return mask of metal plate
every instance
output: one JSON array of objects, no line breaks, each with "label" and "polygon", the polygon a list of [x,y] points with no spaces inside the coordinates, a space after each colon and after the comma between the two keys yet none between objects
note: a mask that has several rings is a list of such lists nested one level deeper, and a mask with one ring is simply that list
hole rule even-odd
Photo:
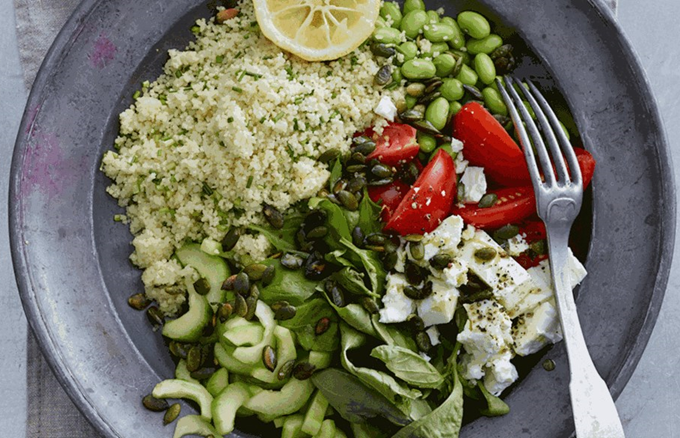
[{"label": "metal plate", "polygon": [[[169,48],[183,48],[192,36],[189,29],[194,19],[210,14],[205,3],[183,0],[118,1],[84,0],[63,29],[44,62],[29,99],[13,156],[10,201],[10,232],[15,273],[28,319],[57,377],[88,419],[107,437],[173,435],[156,414],[142,410],[139,399],[161,379],[172,375],[173,368],[159,335],[151,334],[143,314],[129,310],[126,297],[141,289],[140,274],[128,261],[131,237],[125,227],[112,223],[112,215],[121,211],[105,191],[108,180],[98,171],[101,154],[112,146],[118,127],[117,115],[131,103],[131,95],[143,80],[157,78]],[[513,28],[537,56],[523,59],[522,70],[565,99],[586,146],[599,162],[593,185],[592,236],[586,265],[589,272],[577,300],[584,333],[596,366],[617,396],[622,390],[642,354],[659,311],[668,276],[674,240],[675,198],[669,154],[658,111],[640,66],[607,8],[597,0],[531,0],[498,2],[428,2],[429,7],[445,6],[449,14],[469,7],[492,17],[503,33]],[[506,398],[513,412],[502,418],[476,420],[464,428],[462,437],[567,437],[573,432],[568,393],[568,374],[564,349],[560,344],[547,354],[559,364],[552,374],[534,366]],[[263,436],[254,420],[246,420],[246,429]]]}]

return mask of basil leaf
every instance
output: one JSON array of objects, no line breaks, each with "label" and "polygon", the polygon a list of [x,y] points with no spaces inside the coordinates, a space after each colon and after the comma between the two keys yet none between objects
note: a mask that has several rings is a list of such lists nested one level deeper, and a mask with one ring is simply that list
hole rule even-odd
[{"label": "basil leaf", "polygon": [[[297,307],[297,311],[295,316],[289,320],[279,321],[279,325],[289,329],[294,332],[300,345],[306,350],[329,352],[339,349],[338,326],[338,318],[336,313],[326,300],[319,297]],[[329,318],[331,322],[327,331],[320,335],[316,335],[316,326],[321,318]]]},{"label": "basil leaf", "polygon": [[386,273],[382,264],[378,257],[376,252],[367,250],[360,249],[353,244],[350,239],[343,238],[339,242],[349,250],[348,258],[356,263],[357,260],[361,264],[368,275],[371,285],[371,289],[375,294],[382,295],[384,291],[386,278]]},{"label": "basil leaf", "polygon": [[324,239],[324,240],[332,250],[344,249],[339,242],[343,239],[351,241],[351,231],[350,229],[342,208],[327,199],[319,198],[311,198],[308,205],[310,209],[320,209],[326,212],[327,216],[326,224],[329,230],[328,234]]},{"label": "basil leaf", "polygon": [[360,203],[359,210],[359,216],[358,225],[366,235],[383,231],[382,230],[382,224],[380,218],[382,207],[370,199],[367,190],[364,190],[364,194]]},{"label": "basil leaf", "polygon": [[412,420],[405,415],[387,399],[379,393],[363,384],[358,378],[346,372],[334,368],[330,368],[313,374],[311,378],[312,382],[326,398],[331,406],[345,419],[352,423],[363,423],[372,418],[383,417],[395,424],[404,426]]},{"label": "basil leaf", "polygon": [[463,418],[463,389],[457,371],[453,371],[453,389],[447,399],[438,407],[429,414],[404,427],[391,438],[458,438]]},{"label": "basil leaf", "polygon": [[377,370],[361,367],[356,367],[349,359],[347,355],[348,351],[363,346],[366,341],[366,337],[362,334],[345,323],[340,324],[342,350],[341,357],[341,365],[348,371],[359,378],[362,382],[376,390],[401,409],[404,410],[409,410],[408,401],[404,402],[403,398],[410,399],[416,399],[423,394],[415,389],[410,389],[407,385],[400,383],[388,374]]},{"label": "basil leaf", "polygon": [[329,191],[333,194],[335,184],[341,179],[342,175],[342,164],[340,158],[338,157],[333,164],[330,175],[329,180]]},{"label": "basil leaf", "polygon": [[332,275],[332,279],[334,280],[347,291],[356,295],[367,296],[378,299],[381,296],[372,292],[364,285],[363,275],[356,270],[350,267],[346,267],[336,272]]},{"label": "basil leaf", "polygon": [[429,362],[413,351],[398,346],[382,345],[372,349],[371,356],[376,358],[384,362],[388,369],[393,372],[395,376],[405,381],[409,384],[421,388],[438,388],[443,384],[444,378]]},{"label": "basil leaf", "polygon": [[336,250],[331,252],[330,252],[325,255],[325,260],[331,263],[341,266],[350,267],[354,267],[353,263],[344,257],[346,250]]},{"label": "basil leaf", "polygon": [[329,303],[333,308],[341,319],[355,329],[374,338],[379,338],[379,337],[372,324],[371,317],[369,313],[359,304],[351,303],[344,307],[339,307],[335,305],[325,293],[324,293]]},{"label": "basil leaf", "polygon": [[417,345],[411,336],[404,333],[398,326],[387,324],[379,323],[379,315],[373,315],[372,318],[373,325],[380,338],[388,345],[393,345],[408,349],[414,352],[418,351]]},{"label": "basil leaf", "polygon": [[266,286],[260,286],[260,299],[268,303],[273,303],[279,301],[286,301],[295,306],[302,304],[316,292],[317,282],[306,279],[302,270],[291,270],[283,267],[278,259],[265,259],[262,264],[275,266],[275,272],[273,280]]},{"label": "basil leaf", "polygon": [[295,240],[295,236],[304,219],[304,216],[298,212],[292,212],[285,216],[283,229],[276,229],[268,225],[249,225],[247,228],[252,231],[255,231],[265,236],[267,239],[277,250],[282,251],[298,252]]},{"label": "basil leaf", "polygon": [[484,408],[480,409],[480,413],[485,416],[491,417],[498,416],[502,416],[507,414],[510,410],[509,406],[502,400],[498,397],[488,392],[484,385],[482,381],[478,381],[477,385],[483,396],[486,402],[487,406]]}]

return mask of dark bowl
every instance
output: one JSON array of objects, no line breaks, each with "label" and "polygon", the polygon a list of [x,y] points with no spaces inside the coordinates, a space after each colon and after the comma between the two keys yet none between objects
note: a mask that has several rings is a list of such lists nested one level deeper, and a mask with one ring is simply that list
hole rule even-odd
[{"label": "dark bowl", "polygon": [[[28,320],[58,379],[89,421],[107,437],[140,436],[172,436],[157,415],[141,409],[140,396],[149,392],[158,381],[173,374],[173,366],[159,334],[152,334],[143,313],[130,311],[125,299],[141,289],[140,272],[129,263],[131,236],[125,227],[112,221],[112,215],[122,211],[104,191],[108,181],[98,170],[102,152],[111,148],[118,129],[117,115],[131,103],[131,96],[143,80],[158,77],[169,48],[183,48],[192,37],[189,28],[196,18],[210,15],[206,3],[184,0],[118,1],[84,0],[57,38],[42,67],[29,99],[13,156],[9,213],[12,254],[19,288]],[[531,75],[558,100],[563,95],[563,112],[571,111],[583,143],[599,162],[593,185],[592,232],[586,265],[589,273],[580,290],[577,302],[585,336],[596,366],[616,397],[628,381],[645,347],[659,311],[668,276],[674,240],[675,198],[669,153],[657,108],[639,63],[605,5],[596,0],[530,0],[502,2],[488,0],[446,2],[448,12],[475,8],[493,19],[503,35],[513,29],[535,55],[524,57],[520,73]],[[505,398],[513,411],[505,417],[477,419],[464,427],[462,437],[569,437],[573,430],[568,393],[568,374],[564,346],[558,345],[547,354],[559,365],[552,374],[534,366]],[[431,1],[428,6],[441,6],[445,2]]]}]

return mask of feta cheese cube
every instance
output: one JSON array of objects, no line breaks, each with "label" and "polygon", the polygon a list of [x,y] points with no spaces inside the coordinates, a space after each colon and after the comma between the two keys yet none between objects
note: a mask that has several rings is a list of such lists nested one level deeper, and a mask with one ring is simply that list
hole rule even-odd
[{"label": "feta cheese cube", "polygon": [[467,276],[468,268],[465,262],[457,258],[452,260],[449,266],[440,271],[436,269],[432,269],[432,276],[446,283],[450,287],[455,288],[459,287],[467,282]]},{"label": "feta cheese cube", "polygon": [[498,396],[508,387],[518,379],[518,373],[511,361],[512,357],[512,353],[508,350],[491,361],[487,366],[484,378],[484,386],[493,395]]},{"label": "feta cheese cube", "polygon": [[514,237],[508,240],[508,244],[507,248],[508,254],[514,257],[518,256],[529,249],[529,245],[521,234],[519,234]]},{"label": "feta cheese cube", "polygon": [[551,301],[546,301],[531,312],[523,315],[518,318],[513,328],[512,333],[514,340],[514,349],[515,353],[521,356],[526,356],[535,353],[547,345],[562,340],[562,335],[557,310]]},{"label": "feta cheese cube", "polygon": [[426,330],[426,332],[429,338],[432,345],[433,346],[439,345],[441,342],[439,336],[440,336],[437,327],[433,326]]},{"label": "feta cheese cube", "polygon": [[445,253],[453,256],[458,253],[458,245],[461,241],[461,237],[464,226],[463,218],[454,215],[447,218],[433,231],[424,235],[422,242],[424,246],[424,261],[426,262],[439,253]]},{"label": "feta cheese cube", "polygon": [[397,114],[397,109],[391,98],[387,96],[383,96],[374,110],[376,114],[392,122],[393,122]]},{"label": "feta cheese cube", "polygon": [[445,324],[449,322],[453,319],[456,308],[459,295],[458,289],[450,287],[447,283],[433,278],[432,280],[432,294],[426,298],[419,301],[417,305],[418,309],[418,314],[422,319],[426,327],[439,324]]},{"label": "feta cheese cube", "polygon": [[465,187],[463,199],[461,201],[464,203],[478,203],[486,193],[487,187],[487,182],[484,174],[484,170],[482,167],[468,166],[463,175],[460,181]]},{"label": "feta cheese cube", "polygon": [[403,290],[407,283],[405,276],[401,274],[388,274],[387,279],[386,292],[382,299],[384,308],[380,310],[380,322],[385,323],[395,323],[407,321],[408,316],[414,313],[416,309],[416,302],[404,295]]},{"label": "feta cheese cube", "polygon": [[455,170],[457,174],[462,174],[465,170],[467,167],[469,163],[468,161],[464,159],[463,153],[462,151],[458,153],[454,162]]}]

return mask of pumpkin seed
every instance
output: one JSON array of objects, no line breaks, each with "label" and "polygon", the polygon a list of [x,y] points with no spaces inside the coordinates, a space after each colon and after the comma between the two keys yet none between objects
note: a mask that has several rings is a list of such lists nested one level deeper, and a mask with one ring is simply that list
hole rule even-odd
[{"label": "pumpkin seed", "polygon": [[210,290],[210,284],[206,278],[202,277],[201,277],[193,283],[194,288],[196,292],[200,295],[207,295]]},{"label": "pumpkin seed", "polygon": [[419,234],[410,234],[404,237],[404,239],[408,242],[420,242],[423,240],[423,236]]},{"label": "pumpkin seed", "polygon": [[316,369],[316,367],[308,362],[300,362],[294,366],[293,375],[296,379],[301,380],[306,380],[310,378]]},{"label": "pumpkin seed", "polygon": [[252,297],[256,299],[259,299],[260,293],[259,289],[256,284],[253,284],[250,289],[249,296],[250,297]]},{"label": "pumpkin seed", "polygon": [[382,178],[384,179],[374,180],[369,182],[368,185],[371,186],[382,186],[390,184],[393,182],[393,178]]},{"label": "pumpkin seed", "polygon": [[429,81],[424,91],[424,94],[429,94],[433,92],[437,89],[443,84],[442,80],[438,78],[434,78],[433,80]]},{"label": "pumpkin seed", "polygon": [[295,367],[295,360],[293,360],[286,362],[279,370],[279,371],[277,375],[278,380],[284,380],[290,377],[293,371],[294,365]]},{"label": "pumpkin seed", "polygon": [[357,193],[362,191],[363,189],[367,184],[367,179],[362,176],[357,176],[349,181],[346,188],[349,192],[353,193]]},{"label": "pumpkin seed", "polygon": [[350,192],[345,190],[342,190],[337,193],[338,200],[342,203],[342,205],[350,211],[354,211],[358,209],[359,205],[358,201],[355,195]]},{"label": "pumpkin seed", "polygon": [[505,56],[494,59],[494,67],[495,65],[497,75],[503,76],[511,72],[515,69],[516,65],[516,61],[514,57],[510,55],[511,56]]},{"label": "pumpkin seed", "polygon": [[409,162],[403,169],[400,179],[404,181],[406,184],[413,185],[419,176],[420,172],[418,168],[414,162]]},{"label": "pumpkin seed", "polygon": [[305,277],[311,280],[317,280],[323,277],[326,266],[326,262],[322,255],[318,252],[314,252],[308,256],[305,265]]},{"label": "pumpkin seed", "polygon": [[373,142],[373,141],[370,137],[363,135],[362,136],[358,136],[353,138],[352,141],[353,145],[357,146],[366,143]]},{"label": "pumpkin seed", "polygon": [[336,160],[340,155],[340,151],[336,149],[329,149],[321,154],[318,159],[319,162],[326,163]]},{"label": "pumpkin seed", "polygon": [[300,257],[294,254],[289,253],[285,253],[282,257],[280,261],[281,265],[287,268],[292,270],[296,270],[302,267],[304,260]]},{"label": "pumpkin seed", "polygon": [[380,233],[372,233],[365,237],[365,242],[370,245],[384,245],[387,240],[387,238],[384,234]]},{"label": "pumpkin seed", "polygon": [[396,54],[396,50],[395,48],[383,43],[379,43],[375,42],[376,43],[371,44],[370,48],[372,53],[377,56],[381,57],[388,58]]},{"label": "pumpkin seed", "polygon": [[499,229],[494,232],[493,235],[494,240],[499,241],[509,240],[519,234],[519,227],[515,225],[507,225]]},{"label": "pumpkin seed", "polygon": [[171,354],[178,358],[182,359],[186,359],[188,355],[188,351],[187,345],[176,341],[170,341],[168,345],[169,350]]},{"label": "pumpkin seed", "polygon": [[427,277],[428,273],[419,266],[410,260],[406,260],[404,272],[408,282],[412,285],[417,285],[421,284],[423,280]]},{"label": "pumpkin seed", "polygon": [[268,266],[263,264],[255,263],[248,266],[244,269],[245,274],[248,276],[251,281],[257,281],[262,279],[264,273]]},{"label": "pumpkin seed", "polygon": [[374,82],[378,85],[383,86],[389,83],[392,79],[392,74],[391,65],[387,64],[379,69],[374,78]]},{"label": "pumpkin seed", "polygon": [[494,259],[496,257],[497,253],[496,249],[495,249],[491,247],[485,247],[479,249],[475,251],[474,256],[478,259],[484,261],[490,261]]},{"label": "pumpkin seed", "polygon": [[153,412],[161,412],[166,410],[169,406],[168,402],[164,399],[160,399],[156,398],[150,394],[143,397],[142,402],[143,406],[147,409]]},{"label": "pumpkin seed", "polygon": [[333,303],[338,307],[345,307],[347,304],[345,300],[344,292],[337,286],[333,286],[330,291],[330,297]]},{"label": "pumpkin seed", "polygon": [[242,273],[237,274],[236,278],[234,282],[234,286],[233,290],[239,294],[245,295],[249,292],[250,286],[250,280],[248,276],[245,272],[240,272]]},{"label": "pumpkin seed", "polygon": [[409,284],[404,287],[403,292],[408,298],[415,300],[420,300],[426,298],[425,291],[424,293],[424,288],[419,288],[413,285]]},{"label": "pumpkin seed", "polygon": [[398,261],[398,255],[394,252],[387,252],[384,256],[382,261],[383,261],[384,268],[389,271],[393,270],[395,267]]},{"label": "pumpkin seed", "polygon": [[268,285],[272,282],[275,276],[275,266],[273,265],[269,265],[265,270],[262,275],[261,282],[262,280],[263,285],[267,286]]},{"label": "pumpkin seed", "polygon": [[380,164],[373,166],[371,169],[371,173],[375,176],[379,178],[387,178],[392,176],[393,174],[393,170],[388,166],[381,164]]},{"label": "pumpkin seed", "polygon": [[440,131],[436,129],[432,123],[426,120],[422,120],[411,124],[418,130],[434,136],[439,137],[442,135]]},{"label": "pumpkin seed", "polygon": [[289,320],[295,317],[297,311],[296,307],[292,306],[285,302],[286,304],[280,307],[275,310],[275,319],[281,321]]},{"label": "pumpkin seed", "polygon": [[549,372],[554,371],[556,367],[556,365],[554,361],[550,359],[546,359],[543,363],[542,365],[545,370]]},{"label": "pumpkin seed", "polygon": [[359,247],[363,246],[364,239],[364,235],[362,229],[358,226],[353,229],[352,234],[352,238],[354,245]]},{"label": "pumpkin seed", "polygon": [[152,306],[147,309],[146,314],[148,320],[152,325],[155,332],[159,327],[163,325],[164,321],[164,317],[162,313],[158,307]]},{"label": "pumpkin seed", "polygon": [[459,183],[457,189],[457,195],[456,195],[458,200],[462,200],[465,196],[465,186],[463,183]]},{"label": "pumpkin seed", "polygon": [[416,314],[412,314],[408,316],[407,321],[415,332],[420,332],[425,330],[424,322],[421,317],[420,317]]},{"label": "pumpkin seed", "polygon": [[478,204],[479,208],[489,208],[493,206],[497,203],[498,199],[497,195],[493,193],[491,193],[484,195],[480,200]]},{"label": "pumpkin seed", "polygon": [[174,404],[170,406],[166,412],[165,412],[163,421],[164,425],[167,425],[171,423],[177,419],[181,411],[181,405],[178,403],[174,403]]},{"label": "pumpkin seed", "polygon": [[493,116],[500,124],[504,126],[511,122],[511,119],[507,116],[506,116],[499,114],[494,114]]},{"label": "pumpkin seed", "polygon": [[347,172],[351,174],[365,171],[368,167],[364,164],[357,164],[353,165],[350,165],[346,167]]},{"label": "pumpkin seed", "polygon": [[202,360],[202,349],[198,346],[194,346],[189,350],[186,361],[186,366],[188,371],[192,372],[197,370],[200,368]]},{"label": "pumpkin seed", "polygon": [[240,238],[242,233],[241,229],[236,227],[232,227],[222,240],[221,242],[223,251],[229,251],[235,247]]},{"label": "pumpkin seed", "polygon": [[203,367],[196,371],[190,373],[191,377],[197,380],[204,380],[209,378],[215,373],[216,369],[217,368],[207,367]]},{"label": "pumpkin seed", "polygon": [[[258,299],[257,296],[252,295],[247,298],[246,299],[247,311],[245,315],[244,314],[244,319],[248,320],[249,322],[254,317],[257,307],[258,303]],[[259,296],[259,291],[258,294]]]},{"label": "pumpkin seed", "polygon": [[422,260],[424,257],[424,245],[420,242],[410,242],[409,245],[410,253],[413,259],[416,260]]},{"label": "pumpkin seed", "polygon": [[263,364],[268,370],[272,372],[276,369],[277,365],[277,359],[275,350],[269,345],[266,345],[263,350]]},{"label": "pumpkin seed", "polygon": [[469,294],[463,294],[459,299],[460,304],[471,303],[486,300],[494,298],[493,290],[487,288],[487,289],[480,290]]},{"label": "pumpkin seed", "polygon": [[431,266],[436,269],[442,270],[448,267],[448,265],[454,260],[451,256],[447,254],[441,254],[441,253],[432,257],[429,261]]},{"label": "pumpkin seed", "polygon": [[441,92],[438,91],[423,95],[422,97],[418,99],[418,103],[423,105],[427,105],[438,98],[441,97]]},{"label": "pumpkin seed", "polygon": [[483,96],[480,90],[476,87],[471,85],[465,84],[464,83],[463,87],[472,97],[478,100],[483,100]]},{"label": "pumpkin seed", "polygon": [[330,319],[326,317],[319,319],[315,327],[315,332],[316,336],[321,335],[327,331],[330,327],[330,323],[331,323]]},{"label": "pumpkin seed", "polygon": [[128,298],[128,302],[129,306],[136,310],[140,311],[145,309],[151,302],[144,293],[138,293],[133,295]]},{"label": "pumpkin seed", "polygon": [[416,339],[416,344],[419,350],[426,353],[430,350],[431,350],[432,346],[431,341],[428,334],[426,332],[422,331],[416,335],[415,341]]},{"label": "pumpkin seed", "polygon": [[241,317],[245,317],[248,312],[248,306],[245,299],[243,295],[239,294],[235,294],[235,300],[233,308],[233,312],[237,315]]},{"label": "pumpkin seed", "polygon": [[420,121],[424,119],[424,111],[420,111],[415,109],[409,109],[399,114],[399,118],[404,122],[411,123]]},{"label": "pumpkin seed", "polygon": [[368,297],[362,297],[360,301],[363,308],[368,312],[373,315],[373,314],[377,314],[379,313],[379,309],[378,305],[375,300],[372,299]]},{"label": "pumpkin seed", "polygon": [[506,44],[499,47],[493,51],[490,55],[490,57],[494,60],[503,57],[507,57],[512,55],[513,50],[513,46],[510,44]]},{"label": "pumpkin seed", "polygon": [[270,225],[276,229],[279,229],[283,228],[284,222],[284,217],[282,213],[277,209],[269,204],[265,203],[263,209],[263,213]]},{"label": "pumpkin seed", "polygon": [[324,226],[318,226],[307,233],[307,238],[310,239],[317,239],[325,237],[328,233],[328,228]]},{"label": "pumpkin seed", "polygon": [[419,83],[415,82],[417,83],[412,83],[407,86],[405,91],[409,96],[418,97],[419,97],[424,94],[426,87],[426,85],[422,83]]},{"label": "pumpkin seed", "polygon": [[235,274],[230,276],[223,282],[221,289],[229,291],[234,289],[234,284],[237,276]]},{"label": "pumpkin seed", "polygon": [[233,311],[233,306],[229,303],[223,303],[219,308],[217,313],[218,317],[221,322],[225,322],[231,315]]},{"label": "pumpkin seed", "polygon": [[332,192],[333,193],[337,196],[338,192],[339,192],[344,189],[347,183],[347,181],[343,179],[340,179],[335,183],[333,187]]}]

